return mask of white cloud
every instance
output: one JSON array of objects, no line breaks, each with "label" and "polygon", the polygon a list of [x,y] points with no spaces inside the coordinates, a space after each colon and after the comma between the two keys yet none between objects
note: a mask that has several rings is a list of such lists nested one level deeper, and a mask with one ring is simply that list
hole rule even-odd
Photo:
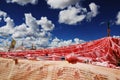
[{"label": "white cloud", "polygon": [[75,38],[73,42],[73,40],[63,40],[56,38],[55,37],[49,45],[49,47],[56,47],[67,46],[75,44],[80,44],[86,42],[83,40],[78,39],[80,38]]},{"label": "white cloud", "polygon": [[94,3],[90,3],[89,6],[92,13],[92,16],[95,17],[98,13],[98,6]]},{"label": "white cloud", "polygon": [[82,40],[78,39],[80,38],[75,38],[74,41],[75,44],[84,43],[86,41]]},{"label": "white cloud", "polygon": [[[36,45],[38,47],[47,47],[49,42],[51,38],[51,35],[50,30],[51,32],[54,28],[55,27],[53,23],[51,22],[53,21],[48,20],[47,17],[43,17],[39,20],[38,20],[34,17],[33,17],[31,13],[26,13],[25,16],[25,23],[20,24],[22,25],[15,26],[15,24],[13,20],[14,19],[12,19],[8,16],[4,18],[5,17],[1,17],[6,24],[5,25],[0,27],[0,36],[7,37],[9,37],[11,33],[11,37],[13,37],[17,42],[17,46],[21,45],[22,41],[26,47],[31,47],[32,44]],[[10,45],[10,40],[8,40],[8,41]],[[0,15],[3,16],[3,13]],[[38,23],[39,21],[39,25]],[[6,14],[7,16],[7,13]]]},{"label": "white cloud", "polygon": [[[17,46],[21,45],[23,42],[24,46],[29,47],[33,46],[31,45],[33,44],[37,47],[56,47],[67,46],[73,44],[78,44],[84,42],[84,41],[77,38],[76,38],[73,40],[61,40],[57,38],[53,39],[52,41],[51,38],[51,34],[52,35],[50,31],[52,31],[54,28],[55,27],[53,23],[51,22],[53,21],[48,20],[47,17],[42,17],[40,18],[42,19],[38,20],[34,17],[33,17],[31,13],[26,13],[25,16],[25,23],[20,24],[22,25],[15,26],[14,20],[12,19],[8,16],[3,19],[4,21],[5,23],[6,21],[6,25],[5,25],[1,27],[0,28],[0,34],[1,36],[5,36],[7,35],[10,39],[9,34],[11,34],[11,35],[17,42]],[[10,45],[10,41],[11,40],[7,39],[5,40],[3,45],[6,45],[6,41],[8,43],[8,47]],[[51,42],[49,41],[51,40]],[[7,13],[6,14],[7,16]]]},{"label": "white cloud", "polygon": [[35,41],[36,46],[43,47],[48,47],[49,43],[49,39],[51,38],[48,37],[42,37],[37,40],[39,41]]},{"label": "white cloud", "polygon": [[51,47],[55,47],[60,46],[58,44],[60,41],[60,39],[56,38],[55,39],[54,38],[49,46]]},{"label": "white cloud", "polygon": [[13,38],[21,38],[26,36],[27,34],[27,28],[26,23],[25,25],[24,23],[20,25],[15,27],[14,29],[14,33],[12,35]]},{"label": "white cloud", "polygon": [[7,13],[3,11],[0,10],[0,18],[2,16],[6,17],[7,15]]},{"label": "white cloud", "polygon": [[25,16],[25,21],[26,25],[30,28],[33,28],[31,29],[35,31],[39,28],[38,27],[36,20],[32,15],[31,13],[26,13]]},{"label": "white cloud", "polygon": [[38,0],[6,0],[7,3],[16,3],[23,6],[27,4],[37,4],[38,2]]},{"label": "white cloud", "polygon": [[[70,7],[66,10],[64,10],[60,11],[59,16],[59,22],[62,23],[69,24],[70,25],[75,24],[82,21],[82,19],[83,21],[86,16],[87,15],[82,14],[81,9],[79,9],[75,7]],[[78,14],[79,14],[79,15],[78,16]]]},{"label": "white cloud", "polygon": [[78,23],[84,20],[85,19],[90,21],[93,17],[96,17],[98,13],[98,9],[99,7],[94,3],[90,3],[89,6],[90,10],[88,13],[87,9],[82,7],[78,5],[77,7],[69,7],[66,9],[60,11],[59,14],[59,22],[61,23],[70,24],[68,25],[73,25]]},{"label": "white cloud", "polygon": [[3,20],[7,23],[5,24],[7,25],[0,27],[0,35],[3,36],[8,36],[8,35],[13,33],[14,29],[13,31],[14,23],[13,19],[12,19],[9,17],[8,17]]},{"label": "white cloud", "polygon": [[55,38],[55,40],[54,38],[49,46],[50,47],[58,47],[70,45],[72,42],[72,40],[64,41],[57,38]]},{"label": "white cloud", "polygon": [[0,20],[1,22],[3,16],[4,20],[7,16],[7,13],[3,11],[0,10]]},{"label": "white cloud", "polygon": [[42,48],[40,47],[44,48],[48,46],[49,42],[49,38],[47,36],[46,38],[44,37],[45,38],[41,37],[37,38],[30,36],[31,37],[22,38],[17,40],[16,38],[18,46],[22,44],[22,42],[24,46],[27,47],[31,47],[32,45],[32,44],[38,48]]},{"label": "white cloud", "polygon": [[89,7],[91,11],[87,13],[87,19],[90,20],[92,19],[90,18],[96,17],[98,13],[98,7],[99,9],[98,5],[94,4],[96,3],[91,3],[90,2]]},{"label": "white cloud", "polygon": [[0,27],[0,35],[3,36],[1,35],[8,36],[10,33],[11,35],[13,31],[12,28],[14,27],[14,23],[13,19],[12,19],[8,16],[6,12],[0,10],[0,22],[2,20],[7,24],[5,25]]},{"label": "white cloud", "polygon": [[42,19],[37,22],[40,26],[41,25],[42,28],[46,31],[52,31],[53,30],[55,26],[51,21],[46,18],[48,17],[42,17],[40,18]]},{"label": "white cloud", "polygon": [[47,4],[50,5],[51,8],[56,9],[63,9],[69,6],[74,5],[80,1],[81,0],[47,0]]},{"label": "white cloud", "polygon": [[117,19],[116,24],[119,25],[120,25],[120,10],[117,15]]},{"label": "white cloud", "polygon": [[14,27],[15,31],[26,31],[27,29],[26,24],[24,23],[20,25],[15,27],[15,29]]},{"label": "white cloud", "polygon": [[4,20],[6,23],[6,27],[11,28],[15,27],[14,26],[14,22],[13,19],[12,19],[9,17],[5,18]]},{"label": "white cloud", "polygon": [[12,35],[13,37],[18,39],[19,38],[24,38],[18,42],[22,41],[26,43],[24,44],[28,47],[29,47],[33,44],[37,46],[38,47],[44,47],[48,46],[49,41],[51,37],[51,33],[47,31],[52,31],[54,27],[54,25],[51,21],[46,18],[48,17],[43,17],[39,20],[37,20],[37,19],[33,17],[31,13],[27,13],[26,15],[25,13],[25,23],[21,25],[17,26],[16,26],[14,30],[15,30],[14,34]]},{"label": "white cloud", "polygon": [[31,14],[32,13],[26,13],[25,16],[25,22],[28,27],[28,30],[31,32],[29,33],[39,31],[39,25],[37,23],[36,17],[35,19]]},{"label": "white cloud", "polygon": [[120,38],[120,36],[118,36],[114,35],[113,38]]},{"label": "white cloud", "polygon": [[59,23],[64,23],[70,25],[74,25],[84,20],[85,18],[87,21],[91,21],[91,19],[97,16],[98,12],[98,10],[99,6],[94,3],[93,2],[89,4],[90,11],[87,11],[87,9],[82,7],[82,6],[79,5],[79,2],[82,0],[46,0],[48,5],[51,5],[49,6],[53,9],[62,9],[59,13],[59,21],[58,19]]}]

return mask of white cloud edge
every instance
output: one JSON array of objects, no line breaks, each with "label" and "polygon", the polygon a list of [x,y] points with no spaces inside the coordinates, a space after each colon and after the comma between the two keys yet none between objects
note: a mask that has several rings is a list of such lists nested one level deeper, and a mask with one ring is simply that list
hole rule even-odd
[{"label": "white cloud edge", "polygon": [[119,11],[116,18],[117,18],[116,25],[120,25],[120,11]]},{"label": "white cloud edge", "polygon": [[81,0],[46,0],[47,4],[53,9],[63,9],[69,6],[74,5],[80,1]]},{"label": "white cloud edge", "polygon": [[29,4],[30,4],[34,5],[38,3],[38,0],[6,0],[7,3],[16,3],[22,6]]},{"label": "white cloud edge", "polygon": [[120,38],[120,36],[116,35],[111,36],[114,38]]},{"label": "white cloud edge", "polygon": [[53,39],[49,45],[49,47],[53,47],[51,48],[58,47],[67,46],[75,44],[80,44],[85,42],[85,41],[78,38],[74,38],[74,40],[70,39],[72,40],[63,40],[56,37],[56,38]]}]

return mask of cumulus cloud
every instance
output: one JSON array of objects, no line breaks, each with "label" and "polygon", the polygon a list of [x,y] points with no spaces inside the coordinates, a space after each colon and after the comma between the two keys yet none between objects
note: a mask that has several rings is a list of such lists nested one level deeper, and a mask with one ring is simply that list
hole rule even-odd
[{"label": "cumulus cloud", "polygon": [[3,11],[0,10],[0,21],[1,21],[3,17],[4,19],[7,17],[7,13]]},{"label": "cumulus cloud", "polygon": [[38,26],[37,21],[31,14],[32,13],[29,13],[25,14],[25,22],[28,27],[30,28],[28,29],[32,31],[31,32],[39,31],[39,26],[38,28],[39,24]]},{"label": "cumulus cloud", "polygon": [[[82,21],[84,18],[85,20],[86,15],[85,15],[81,13],[81,9],[79,9],[75,7],[70,7],[66,10],[64,10],[60,11],[59,16],[59,22],[62,23],[69,24],[70,25],[75,24]],[[79,14],[79,15],[78,16],[78,14]]]},{"label": "cumulus cloud", "polygon": [[[25,16],[25,22],[20,25],[16,26],[15,25],[14,20],[10,18],[7,14],[7,13],[2,12],[1,17],[6,23],[5,25],[0,27],[0,36],[4,37],[5,35],[7,39],[3,41],[2,39],[0,42],[3,42],[3,45],[6,45],[6,41],[8,43],[7,46],[11,45],[10,44],[10,40],[12,39],[8,39],[11,37],[14,38],[17,42],[17,46],[19,46],[23,43],[24,46],[27,47],[31,47],[33,43],[36,47],[43,47],[41,48],[50,47],[57,47],[66,46],[74,44],[78,44],[84,42],[84,40],[79,40],[81,39],[76,38],[73,40],[62,40],[57,38],[53,39],[51,37],[51,31],[54,29],[55,25],[51,22],[53,21],[48,20],[47,17],[42,17],[40,18],[42,19],[38,20],[34,17],[33,17],[31,13],[26,13]],[[3,17],[4,16],[6,17]]]},{"label": "cumulus cloud", "polygon": [[91,19],[97,16],[98,12],[98,10],[99,6],[94,3],[93,2],[89,4],[90,11],[87,10],[87,8],[83,8],[80,4],[79,6],[79,2],[82,0],[46,0],[48,5],[51,5],[49,6],[53,9],[61,9],[61,11],[59,13],[59,21],[58,19],[59,23],[69,24],[67,25],[74,25],[80,22],[81,22],[86,19],[87,21],[91,21]]},{"label": "cumulus cloud", "polygon": [[76,6],[72,7],[67,7],[69,8],[60,11],[59,14],[59,22],[61,23],[70,24],[68,25],[73,25],[83,21],[85,19],[88,21],[90,21],[92,18],[97,16],[98,12],[98,7],[99,9],[98,5],[97,5],[94,3],[90,3],[89,5],[90,11],[89,11],[85,8],[82,7],[78,5],[76,8]]},{"label": "cumulus cloud", "polygon": [[47,4],[50,5],[51,8],[56,9],[63,9],[71,5],[74,5],[80,1],[81,0],[47,0]]},{"label": "cumulus cloud", "polygon": [[96,17],[98,13],[98,7],[99,9],[98,5],[94,4],[96,3],[91,3],[90,2],[89,7],[91,11],[87,13],[87,19],[90,20],[92,19],[90,18]]},{"label": "cumulus cloud", "polygon": [[7,3],[16,3],[23,6],[30,3],[31,4],[37,4],[38,2],[38,0],[6,0]]},{"label": "cumulus cloud", "polygon": [[16,26],[14,30],[15,30],[14,34],[12,36],[15,38],[21,38],[23,39],[19,41],[23,42],[22,41],[26,42],[25,41],[27,42],[25,43],[24,44],[28,46],[26,47],[29,47],[33,44],[37,46],[38,47],[44,47],[48,46],[49,41],[51,37],[51,33],[48,31],[52,31],[54,28],[54,23],[53,25],[52,21],[48,20],[47,17],[41,17],[40,21],[39,19],[38,21],[37,19],[33,17],[31,13],[27,13],[26,15],[25,13],[25,23],[21,24],[23,25]]},{"label": "cumulus cloud", "polygon": [[120,10],[117,15],[117,19],[116,24],[119,25],[120,25]]},{"label": "cumulus cloud", "polygon": [[54,24],[53,25],[51,21],[46,18],[48,17],[41,17],[41,20],[37,21],[38,24],[41,25],[42,28],[46,31],[52,31],[54,29],[55,25]]},{"label": "cumulus cloud", "polygon": [[[50,30],[51,32],[54,28],[55,27],[53,23],[51,22],[53,21],[48,20],[47,17],[42,17],[40,18],[42,19],[38,20],[34,17],[33,17],[31,13],[26,13],[25,16],[25,23],[20,24],[22,25],[15,26],[14,20],[9,17],[6,12],[1,11],[0,16],[6,24],[5,25],[0,27],[0,36],[4,37],[6,36],[7,38],[11,36],[13,38],[17,41],[17,44],[18,46],[22,44],[23,41],[23,44],[27,47],[31,47],[32,44],[36,45],[38,47],[47,47],[49,42],[51,38],[51,35]],[[9,42],[10,45],[10,40],[6,41]],[[4,16],[6,17],[3,17]]]},{"label": "cumulus cloud", "polygon": [[73,40],[64,40],[58,39],[56,36],[56,39],[55,37],[49,45],[49,47],[56,47],[67,46],[75,44],[80,44],[86,42],[83,40],[78,39],[80,38],[76,38]]},{"label": "cumulus cloud", "polygon": [[8,36],[8,35],[13,33],[14,29],[13,31],[14,23],[13,19],[12,19],[9,17],[5,18],[4,20],[6,23],[7,24],[1,27],[0,28],[0,35],[3,36]]},{"label": "cumulus cloud", "polygon": [[75,44],[84,43],[85,41],[78,38],[75,38],[74,41]]},{"label": "cumulus cloud", "polygon": [[[27,47],[31,47],[32,45],[32,44],[38,48],[44,48],[48,47],[49,42],[49,38],[47,37],[42,37],[36,38],[31,36],[29,37],[28,35],[28,37],[17,40],[16,38],[17,42],[17,44],[20,45],[23,43],[24,46]],[[19,42],[19,43],[18,44],[18,42]]]},{"label": "cumulus cloud", "polygon": [[14,33],[12,35],[13,38],[22,38],[26,36],[27,34],[27,28],[26,23],[25,25],[24,23],[20,25],[15,27],[14,29]]}]

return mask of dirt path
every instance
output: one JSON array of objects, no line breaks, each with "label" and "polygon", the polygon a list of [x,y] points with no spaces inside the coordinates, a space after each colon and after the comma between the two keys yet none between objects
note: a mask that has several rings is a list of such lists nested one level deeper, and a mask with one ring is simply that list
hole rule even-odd
[{"label": "dirt path", "polygon": [[66,61],[39,61],[23,60],[18,60],[18,64],[16,66],[12,59],[6,59],[0,58],[0,80],[120,80],[120,70],[116,69],[106,68],[107,67],[96,66],[89,64],[80,63],[74,64],[70,64]]}]

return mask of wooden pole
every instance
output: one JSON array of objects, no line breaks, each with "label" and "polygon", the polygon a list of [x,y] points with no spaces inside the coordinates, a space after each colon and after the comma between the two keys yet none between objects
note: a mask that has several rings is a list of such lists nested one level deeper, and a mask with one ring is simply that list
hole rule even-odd
[{"label": "wooden pole", "polygon": [[18,59],[16,58],[12,59],[15,61],[15,65],[19,64],[18,63]]},{"label": "wooden pole", "polygon": [[108,22],[107,25],[107,36],[110,37],[110,22]]}]

